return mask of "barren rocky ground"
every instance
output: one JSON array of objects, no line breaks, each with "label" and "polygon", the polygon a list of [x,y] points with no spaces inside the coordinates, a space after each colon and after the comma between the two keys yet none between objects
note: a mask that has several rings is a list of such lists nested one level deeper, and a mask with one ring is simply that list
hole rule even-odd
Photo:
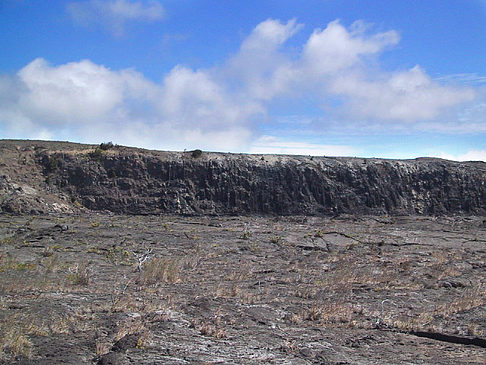
[{"label": "barren rocky ground", "polygon": [[185,153],[149,151],[115,146],[97,146],[35,141],[0,141],[0,364],[462,364],[485,364],[486,356],[486,163],[477,162],[459,163],[437,159],[393,160],[232,155],[194,151]]},{"label": "barren rocky ground", "polygon": [[486,357],[486,222],[479,217],[361,217],[345,216],[336,218],[302,217],[217,217],[131,216],[101,214],[16,216],[0,216],[0,294],[1,343],[3,363],[36,364],[265,364],[484,364]]}]

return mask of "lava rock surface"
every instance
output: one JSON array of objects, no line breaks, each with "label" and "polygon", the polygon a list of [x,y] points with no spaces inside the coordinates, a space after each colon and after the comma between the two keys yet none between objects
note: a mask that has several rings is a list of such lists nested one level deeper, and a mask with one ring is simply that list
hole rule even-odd
[{"label": "lava rock surface", "polygon": [[120,214],[211,214],[238,215],[243,214],[296,215],[383,214],[413,214],[428,215],[451,214],[486,214],[486,162],[456,162],[439,159],[423,158],[412,160],[397,160],[236,154],[151,151],[117,146],[104,150],[98,146],[53,142],[17,141],[1,141],[2,172],[0,176],[1,208],[4,212],[21,213],[75,211],[81,208],[110,211]]}]

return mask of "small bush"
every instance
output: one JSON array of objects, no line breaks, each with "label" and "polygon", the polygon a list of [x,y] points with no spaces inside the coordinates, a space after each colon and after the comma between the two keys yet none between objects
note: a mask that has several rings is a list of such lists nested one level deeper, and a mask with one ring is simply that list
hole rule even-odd
[{"label": "small bush", "polygon": [[56,171],[59,167],[59,162],[56,157],[50,156],[49,155],[46,168],[48,172],[52,172]]},{"label": "small bush", "polygon": [[41,265],[44,269],[46,274],[47,273],[53,273],[60,269],[60,267],[59,260],[57,255],[52,254],[52,255],[46,257],[46,255],[41,261]]},{"label": "small bush", "polygon": [[34,263],[30,262],[20,262],[15,259],[8,258],[7,262],[2,262],[0,265],[0,273],[7,271],[30,271],[35,270],[36,266]]},{"label": "small bush", "polygon": [[74,199],[73,204],[74,206],[78,208],[82,208],[83,206],[78,200]]},{"label": "small bush", "polygon": [[199,149],[195,149],[197,150],[193,150],[191,153],[191,156],[194,158],[198,158],[202,156],[202,151]]},{"label": "small bush", "polygon": [[99,147],[100,150],[105,151],[106,151],[114,147],[113,143],[111,141],[106,143],[101,143]]}]

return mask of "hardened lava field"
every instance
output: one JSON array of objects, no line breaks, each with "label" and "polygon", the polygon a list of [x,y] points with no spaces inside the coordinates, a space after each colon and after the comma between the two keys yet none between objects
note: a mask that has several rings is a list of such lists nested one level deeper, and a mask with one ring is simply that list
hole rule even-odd
[{"label": "hardened lava field", "polygon": [[335,218],[301,217],[229,217],[133,216],[86,213],[76,215],[0,216],[0,359],[6,364],[296,364],[484,364],[486,357],[486,222],[482,217],[364,216],[356,217],[348,215]]}]

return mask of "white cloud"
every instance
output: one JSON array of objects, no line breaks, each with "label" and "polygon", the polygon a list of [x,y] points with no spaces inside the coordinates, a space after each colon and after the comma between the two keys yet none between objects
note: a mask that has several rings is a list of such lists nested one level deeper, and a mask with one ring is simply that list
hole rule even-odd
[{"label": "white cloud", "polygon": [[455,85],[454,84],[473,86],[482,85],[486,85],[486,76],[482,76],[475,73],[461,73],[459,74],[454,74],[441,76],[435,78],[435,82],[436,81],[443,83]]},{"label": "white cloud", "polygon": [[385,47],[397,44],[399,40],[398,34],[394,31],[379,33],[369,37],[364,34],[366,28],[357,24],[351,27],[355,30],[350,32],[336,20],[330,23],[324,30],[316,29],[310,37],[304,47],[302,56],[306,73],[313,77],[317,77],[325,75],[331,75],[344,69],[360,64],[363,56],[376,54],[382,51]]},{"label": "white cloud", "polygon": [[[252,110],[251,106],[247,106],[239,105],[231,99],[231,97],[221,85],[214,81],[209,73],[202,71],[195,71],[179,66],[173,69],[166,77],[164,81],[164,88],[161,103],[162,110],[169,118],[175,121],[196,123],[207,129],[213,129],[214,126],[219,126],[222,122],[226,124],[234,124],[240,121],[245,120],[248,115],[257,110]],[[190,122],[188,118],[192,119]]]},{"label": "white cloud", "polygon": [[236,87],[240,87],[242,92],[248,98],[267,101],[273,98],[277,95],[283,94],[288,90],[290,82],[295,78],[293,66],[291,60],[282,53],[280,51],[286,41],[303,27],[295,22],[295,20],[291,20],[284,24],[277,20],[269,19],[259,24],[243,42],[238,53],[228,61],[226,67],[222,71],[225,81],[233,83]]},{"label": "white cloud", "polygon": [[295,19],[290,20],[286,24],[282,24],[279,20],[269,19],[257,25],[249,36],[244,41],[241,46],[241,50],[244,52],[261,52],[266,53],[275,49],[284,43],[299,30],[303,26],[297,24]]},{"label": "white cloud", "polygon": [[457,161],[481,161],[486,162],[486,150],[471,150],[463,154],[455,155],[447,153],[439,153],[436,157]]},{"label": "white cloud", "polygon": [[98,66],[87,60],[75,63],[70,63],[57,67],[50,67],[44,59],[36,59],[21,70],[18,75],[28,91],[20,97],[18,104],[23,111],[32,116],[32,120],[42,120],[48,123],[62,123],[66,120],[89,122],[99,118],[105,117],[107,113],[112,111],[123,100],[123,79],[102,66]]},{"label": "white cloud", "polygon": [[90,1],[72,2],[67,5],[67,11],[74,21],[82,25],[88,26],[95,23],[105,26],[115,35],[119,36],[124,33],[125,23],[129,21],[137,21],[154,22],[162,19],[164,15],[164,10],[160,2],[153,0],[146,1],[138,0],[88,0]]},{"label": "white cloud", "polygon": [[331,145],[317,144],[302,142],[286,141],[273,136],[263,136],[253,142],[248,152],[254,154],[273,154],[296,155],[327,156],[356,156],[358,151],[353,147],[342,145]]},{"label": "white cloud", "polygon": [[[300,101],[311,106],[313,115],[295,112],[303,120],[314,120],[309,127],[302,124],[301,128],[339,129],[342,134],[362,125],[373,131],[396,129],[449,132],[486,132],[484,117],[485,95],[479,88],[444,85],[433,79],[420,67],[392,72],[380,71],[373,59],[399,41],[397,32],[370,33],[370,27],[359,21],[348,29],[335,20],[324,29],[316,29],[303,44],[300,52],[290,52],[285,43],[303,27],[293,19],[285,23],[271,19],[260,23],[244,41],[237,52],[218,68],[196,70],[177,65],[157,84],[133,69],[113,70],[86,60],[54,66],[39,58],[31,62],[13,76],[0,76],[0,125],[6,137],[33,138],[37,136],[86,142],[98,142],[111,140],[115,143],[162,149],[200,148],[213,150],[288,153],[319,155],[353,155],[357,152],[348,146],[340,146],[298,143],[290,137],[279,139],[267,136],[256,140],[255,126],[269,119],[278,124],[277,118],[269,112],[276,103],[298,105]],[[102,4],[122,4],[118,10],[104,10],[124,20],[144,18],[145,10],[159,3],[119,0]],[[102,6],[100,1],[91,0],[77,5]],[[315,113],[316,107],[327,108],[319,115]],[[458,107],[462,108],[458,114],[451,113]]]},{"label": "white cloud", "polygon": [[208,73],[177,67],[172,70],[161,84],[153,83],[134,70],[113,71],[87,60],[52,67],[44,59],[36,59],[18,72],[17,77],[0,79],[0,122],[11,137],[22,138],[52,137],[89,142],[112,140],[117,143],[144,147],[173,149],[198,148],[227,150],[244,147],[251,135],[251,129],[247,122],[258,110],[247,104],[240,104],[231,99],[221,86],[214,82]]},{"label": "white cloud", "polygon": [[409,70],[382,75],[381,79],[370,81],[365,80],[359,75],[351,73],[334,79],[330,88],[331,92],[348,98],[348,106],[352,116],[366,118],[378,118],[382,120],[413,122],[432,119],[436,117],[445,109],[474,99],[475,93],[470,89],[461,89],[450,87],[446,87],[434,82],[430,78],[418,65]]},{"label": "white cloud", "polygon": [[248,98],[268,103],[277,98],[301,98],[307,100],[316,100],[321,107],[331,112],[333,117],[347,123],[365,120],[369,128],[373,124],[381,129],[383,125],[407,123],[407,128],[417,126],[420,122],[433,120],[455,107],[464,103],[473,101],[476,95],[472,88],[449,86],[445,86],[433,80],[419,66],[394,72],[386,72],[372,66],[375,58],[388,48],[399,43],[399,34],[394,31],[369,34],[370,25],[357,21],[348,29],[337,21],[330,22],[325,29],[315,29],[303,46],[300,54],[293,58],[286,53],[285,42],[303,27],[292,20],[286,23],[270,19],[258,25],[243,43],[239,51],[228,63],[225,73],[226,79],[237,80],[236,84]]}]

